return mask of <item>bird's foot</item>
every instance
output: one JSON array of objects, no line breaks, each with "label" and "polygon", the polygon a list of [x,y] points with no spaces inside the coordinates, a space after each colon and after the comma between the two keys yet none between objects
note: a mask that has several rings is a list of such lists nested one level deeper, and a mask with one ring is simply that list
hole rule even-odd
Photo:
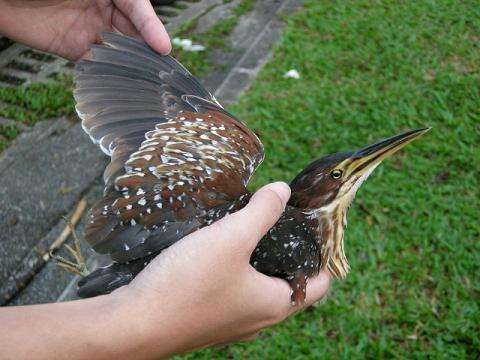
[{"label": "bird's foot", "polygon": [[73,258],[73,261],[67,259],[61,256],[55,254],[56,249],[50,250],[49,254],[52,259],[61,267],[67,271],[72,273],[76,275],[86,276],[90,273],[86,265],[84,257],[82,253],[80,245],[80,241],[70,220],[66,219],[68,225],[72,233],[74,240],[74,247],[73,247],[65,243],[65,247]]},{"label": "bird's foot", "polygon": [[78,254],[68,245],[65,246],[75,259],[75,262],[67,259],[61,256],[53,254],[53,251],[49,252],[51,257],[57,264],[57,265],[61,267],[67,271],[77,275],[84,276],[88,276],[89,272],[84,262],[79,262],[77,259]]},{"label": "bird's foot", "polygon": [[306,294],[307,276],[301,271],[290,276],[287,280],[289,283],[292,290],[291,297],[291,302],[292,306],[301,305],[305,303],[306,298]]}]

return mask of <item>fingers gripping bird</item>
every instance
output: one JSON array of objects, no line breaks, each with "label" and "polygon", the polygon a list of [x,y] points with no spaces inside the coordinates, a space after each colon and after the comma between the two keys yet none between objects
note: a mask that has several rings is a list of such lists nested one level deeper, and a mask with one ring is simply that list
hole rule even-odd
[{"label": "fingers gripping bird", "polygon": [[[105,189],[103,198],[91,208],[85,235],[86,240],[98,253],[109,254],[114,262],[110,266],[93,271],[78,283],[80,297],[88,297],[108,293],[128,283],[160,252],[192,232],[244,207],[252,196],[246,187],[252,174],[264,158],[263,145],[255,134],[220,105],[181,64],[169,56],[160,56],[139,40],[112,33],[104,33],[102,45],[94,45],[91,50],[92,59],[78,61],[75,78],[76,107],[84,129],[111,159],[104,173]],[[261,240],[251,257],[251,265],[263,274],[284,278],[291,284],[293,302],[304,302],[307,280],[326,267],[335,277],[344,278],[349,271],[343,241],[347,210],[358,188],[380,162],[428,130],[424,128],[405,132],[357,151],[329,155],[311,163],[291,183],[292,195],[282,216]]]}]

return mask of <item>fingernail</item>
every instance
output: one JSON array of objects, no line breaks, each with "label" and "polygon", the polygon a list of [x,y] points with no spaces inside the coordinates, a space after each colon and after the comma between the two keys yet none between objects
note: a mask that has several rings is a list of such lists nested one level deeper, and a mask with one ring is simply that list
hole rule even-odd
[{"label": "fingernail", "polygon": [[270,190],[275,192],[281,198],[284,205],[287,203],[290,197],[291,191],[290,187],[284,182],[275,182],[268,185],[268,187]]}]

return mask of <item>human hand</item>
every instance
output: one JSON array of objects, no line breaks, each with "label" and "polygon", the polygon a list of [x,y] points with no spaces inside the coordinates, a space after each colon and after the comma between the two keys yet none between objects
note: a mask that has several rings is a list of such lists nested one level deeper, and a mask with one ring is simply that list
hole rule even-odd
[{"label": "human hand", "polygon": [[76,301],[28,306],[0,308],[0,322],[6,330],[0,334],[0,345],[3,359],[75,359],[135,359],[164,357],[211,345],[226,343],[249,338],[263,328],[281,321],[290,315],[322,298],[329,288],[330,277],[327,272],[322,272],[308,283],[306,303],[292,308],[290,298],[291,290],[286,281],[261,274],[249,265],[250,256],[260,239],[277,220],[283,211],[290,192],[286,184],[276,183],[268,185],[257,192],[245,208],[223,219],[184,238],[161,253],[127,286],[122,287],[110,294]]},{"label": "human hand", "polygon": [[117,30],[127,35],[142,38],[156,51],[163,54],[168,54],[171,49],[170,39],[163,25],[157,16],[148,0],[72,0],[68,1],[56,0],[14,0],[0,0],[0,33],[20,42],[38,49],[56,54],[71,60],[75,60],[88,56],[90,44],[99,43],[101,32]]},{"label": "human hand", "polygon": [[129,329],[140,332],[134,337],[142,340],[142,345],[136,347],[135,358],[146,357],[166,356],[216,344],[220,344],[249,338],[260,330],[279,322],[300,309],[310,305],[325,296],[329,287],[330,277],[327,272],[322,272],[308,283],[306,303],[292,307],[290,298],[291,290],[287,282],[278,278],[269,277],[258,272],[249,264],[250,256],[260,239],[278,219],[283,211],[290,194],[289,187],[282,183],[275,183],[266,186],[258,191],[245,208],[216,222],[186,237],[161,253],[130,284],[109,295],[115,298],[124,317],[121,321]]}]

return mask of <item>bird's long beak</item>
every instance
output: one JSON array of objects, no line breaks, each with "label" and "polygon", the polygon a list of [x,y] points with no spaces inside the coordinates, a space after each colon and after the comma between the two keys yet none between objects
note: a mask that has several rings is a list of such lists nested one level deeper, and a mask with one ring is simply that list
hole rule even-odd
[{"label": "bird's long beak", "polygon": [[408,131],[373,144],[359,150],[352,155],[351,159],[351,163],[349,167],[351,170],[351,174],[356,174],[356,175],[371,171],[382,161],[396,152],[412,141],[431,129],[428,127]]}]

